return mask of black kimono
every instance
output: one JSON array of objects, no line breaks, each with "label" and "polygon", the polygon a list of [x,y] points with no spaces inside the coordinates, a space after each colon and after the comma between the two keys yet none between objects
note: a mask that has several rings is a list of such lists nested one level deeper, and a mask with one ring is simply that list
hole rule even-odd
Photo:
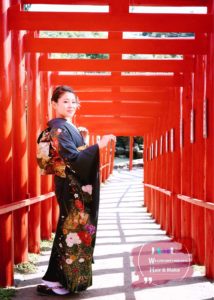
[{"label": "black kimono", "polygon": [[[67,289],[72,292],[84,290],[92,284],[92,265],[98,217],[99,199],[99,148],[97,144],[88,147],[84,147],[84,140],[76,128],[70,123],[62,118],[57,118],[50,121],[48,125],[51,127],[51,135],[55,148],[65,164],[64,173],[59,176],[54,176],[56,197],[60,208],[60,214],[53,246],[48,268],[46,273],[42,279],[49,281],[59,282]],[[92,185],[92,194],[84,191],[84,185]]]}]

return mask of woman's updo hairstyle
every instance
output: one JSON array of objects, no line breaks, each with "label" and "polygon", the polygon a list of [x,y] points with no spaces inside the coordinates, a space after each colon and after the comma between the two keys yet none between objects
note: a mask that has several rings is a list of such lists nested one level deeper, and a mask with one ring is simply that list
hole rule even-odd
[{"label": "woman's updo hairstyle", "polygon": [[77,96],[72,88],[68,86],[62,85],[63,86],[59,86],[54,89],[51,99],[51,101],[53,101],[57,103],[59,98],[65,93],[67,92],[71,93],[75,95],[76,102],[77,104],[77,108],[79,108],[80,104],[79,100]]}]

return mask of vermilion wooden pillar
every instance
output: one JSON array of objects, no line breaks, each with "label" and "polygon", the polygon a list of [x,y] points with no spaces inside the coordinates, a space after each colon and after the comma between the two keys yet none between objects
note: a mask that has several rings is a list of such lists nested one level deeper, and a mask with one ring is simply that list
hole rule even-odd
[{"label": "vermilion wooden pillar", "polygon": [[[204,94],[207,95],[208,109],[208,137],[206,140],[206,171],[205,169],[206,179],[205,183],[206,191],[206,201],[214,202],[214,155],[213,157],[214,149],[214,128],[213,124],[214,116],[214,5],[213,1],[210,1],[209,9],[209,13],[212,13],[213,23],[212,33],[208,37],[209,43],[209,47],[207,65],[207,93]],[[206,252],[205,256],[206,276],[210,278],[214,279],[214,265],[213,260],[214,238],[214,210],[206,210],[205,221],[205,238]]]},{"label": "vermilion wooden pillar", "polygon": [[[0,164],[1,173],[0,188],[1,194],[0,201],[0,205],[6,204],[12,202],[12,109],[10,68],[11,60],[11,36],[7,29],[7,10],[9,6],[9,0],[2,0],[0,3],[0,45],[1,43],[0,52],[0,103],[1,107],[0,112],[1,127],[0,142],[1,147]],[[0,243],[1,247],[0,264],[1,268],[0,273],[0,286],[9,286],[13,285],[13,259],[12,252],[13,254],[12,244],[13,246],[12,237],[12,213],[8,213],[0,216]]]},{"label": "vermilion wooden pillar", "polygon": [[[27,158],[26,128],[26,113],[24,93],[25,67],[24,62],[24,55],[22,51],[23,35],[20,31],[14,31],[11,33],[12,37],[12,50],[13,54],[12,59],[12,80],[13,116],[13,201],[18,201],[26,199],[27,191],[27,179],[28,175]],[[28,208],[23,208],[18,210],[14,211],[14,260],[15,264],[27,261],[28,257]],[[20,1],[13,0],[11,4],[18,4]]]},{"label": "vermilion wooden pillar", "polygon": [[[154,173],[153,163],[152,150],[153,134],[151,131],[148,135],[147,141],[148,149],[148,154],[149,158],[147,166],[146,171],[147,182],[145,183],[152,184],[153,184],[153,171]],[[147,189],[147,195],[146,206],[149,212],[154,216],[154,209],[152,212],[152,207],[153,191],[154,190],[149,187]]]},{"label": "vermilion wooden pillar", "polygon": [[[193,105],[195,121],[194,122],[194,139],[192,157],[193,157],[192,180],[192,196],[197,199],[204,200],[204,155],[205,157],[204,149],[203,126],[203,103],[204,105],[203,96],[204,75],[203,72],[203,56],[197,55],[195,59],[195,78],[194,101]],[[199,206],[193,205],[191,214],[192,216],[192,226],[191,230],[192,232],[192,236],[195,246],[192,253],[195,262],[204,265],[205,244],[204,231],[204,223],[205,209]]]},{"label": "vermilion wooden pillar", "polygon": [[115,148],[116,144],[113,140],[111,143],[111,153],[110,160],[111,158],[110,165],[110,174],[114,173],[113,172],[114,164],[115,152]]},{"label": "vermilion wooden pillar", "polygon": [[101,148],[99,152],[100,158],[100,183],[104,182],[103,181],[103,174],[102,170],[103,162],[103,151]]},{"label": "vermilion wooden pillar", "polygon": [[[158,126],[157,145],[158,149],[157,150],[157,174],[156,185],[161,188],[164,186],[162,186],[163,168],[162,164],[163,162],[163,134],[162,129],[164,117],[164,115],[162,119],[161,117],[159,120]],[[161,199],[163,198],[163,194],[161,192],[157,192],[156,197],[156,203],[157,203],[159,208],[158,209],[159,211],[158,213],[159,223],[161,219],[161,207],[162,203]]]},{"label": "vermilion wooden pillar", "polygon": [[[160,142],[160,148],[161,152],[159,162],[159,171],[160,175],[159,180],[159,185],[161,188],[165,188],[165,182],[166,178],[165,173],[166,149],[165,145],[166,137],[166,133],[165,135],[166,129],[166,117],[164,114],[162,119],[161,117],[161,132],[160,139],[159,144]],[[165,209],[164,195],[163,193],[159,193],[160,212],[160,224],[163,224],[163,220],[165,216],[164,207]],[[168,115],[168,112],[167,113]]]},{"label": "vermilion wooden pillar", "polygon": [[[169,136],[169,150],[167,158],[167,174],[166,189],[170,191],[173,191],[173,178],[174,180],[173,173],[173,160],[175,148],[174,139],[175,134],[179,133],[178,132],[179,116],[177,112],[178,101],[180,101],[176,98],[176,94],[174,89],[173,98],[169,103],[169,116],[168,120]],[[166,203],[166,230],[167,234],[172,235],[172,215],[173,199],[172,195],[165,195]]]},{"label": "vermilion wooden pillar", "polygon": [[[51,110],[50,103],[51,99],[50,90],[50,83],[49,76],[48,72],[41,72],[41,125],[42,129],[43,129],[47,127],[47,123],[51,118]],[[41,203],[41,238],[44,239],[49,239],[51,238],[52,226],[52,198],[49,199]],[[44,194],[53,191],[53,178],[52,174],[47,176],[41,176],[41,193]]]},{"label": "vermilion wooden pillar", "polygon": [[94,145],[96,141],[95,140],[95,135],[90,133],[89,134],[89,146],[93,145],[93,143]]},{"label": "vermilion wooden pillar", "polygon": [[[167,225],[169,221],[168,219],[169,207],[169,200],[170,202],[169,196],[163,193],[162,194],[162,200],[161,198],[162,206],[162,217],[161,228],[165,230],[167,230]],[[169,149],[164,158],[165,158],[163,180],[164,178],[164,185],[163,185],[165,189],[168,189],[169,187],[170,174],[169,169],[169,158],[171,154]],[[167,129],[166,133],[168,136],[168,142],[170,138],[170,131],[168,130]]]},{"label": "vermilion wooden pillar", "polygon": [[[167,118],[165,118],[164,123],[164,129],[165,127],[164,136],[164,153],[162,159],[162,165],[163,169],[162,174],[162,188],[166,189],[167,185],[168,173],[168,164],[169,146],[169,137],[168,122]],[[167,198],[168,196],[162,193],[160,193],[160,221],[161,227],[162,229],[166,229],[166,216]],[[171,112],[167,111],[168,114]]]},{"label": "vermilion wooden pillar", "polygon": [[[150,139],[150,149],[151,153],[150,170],[150,184],[154,184],[155,169],[154,156],[154,128],[151,132]],[[148,206],[148,208],[149,210],[156,219],[155,214],[156,213],[155,208],[156,203],[154,201],[155,193],[154,189],[150,188],[150,192]]]},{"label": "vermilion wooden pillar", "polygon": [[[147,146],[148,148],[147,141],[147,134],[145,134],[143,138],[144,142],[143,143],[143,148],[144,146],[143,151],[143,184],[148,183],[147,178],[147,173],[148,157],[148,153]],[[145,205],[146,204],[147,194],[148,189],[144,184],[144,194],[143,205]]]},{"label": "vermilion wooden pillar", "polygon": [[[165,153],[164,140],[165,142],[164,135],[164,118],[161,118],[160,130],[159,143],[159,161],[158,165],[159,173],[159,177],[158,184],[160,188],[165,188],[164,184],[163,186],[164,178],[165,169],[164,160]],[[159,193],[160,203],[160,224],[164,223],[163,222],[163,215],[162,211],[163,199],[164,195],[163,193]]]},{"label": "vermilion wooden pillar", "polygon": [[181,159],[180,161],[181,142],[180,138],[181,136],[180,129],[181,129],[180,125],[181,119],[181,108],[183,93],[183,87],[180,87],[175,89],[175,108],[174,113],[177,117],[175,118],[175,122],[173,122],[173,125],[175,129],[174,136],[174,151],[172,160],[173,172],[173,184],[172,207],[172,232],[171,232],[174,239],[179,241],[180,240],[181,232],[181,203],[179,199],[177,198],[177,194],[181,194]]},{"label": "vermilion wooden pillar", "polygon": [[108,163],[107,168],[107,179],[108,179],[110,174],[111,160],[111,142],[108,143],[107,152],[107,165]]},{"label": "vermilion wooden pillar", "polygon": [[[163,165],[164,159],[163,161],[164,145],[164,131],[163,127],[165,123],[164,118],[164,114],[162,119],[161,117],[160,120],[159,126],[158,143],[158,162],[157,167],[158,177],[157,186],[161,188],[165,188],[163,185],[163,181],[164,171],[165,165]],[[163,200],[163,196],[164,196],[162,192],[158,192],[158,198],[157,202],[159,203],[159,223],[161,224],[161,216]]]},{"label": "vermilion wooden pillar", "polygon": [[[29,177],[28,188],[29,196],[32,197],[39,196],[41,193],[41,187],[40,172],[36,162],[36,150],[37,152],[36,143],[39,132],[41,127],[39,115],[40,117],[40,86],[38,70],[38,54],[29,54],[29,60],[27,64],[28,88],[28,108],[27,112],[28,124],[28,171]],[[35,253],[39,253],[40,249],[40,226],[41,206],[40,202],[30,207],[29,218],[29,251]]]},{"label": "vermilion wooden pillar", "polygon": [[106,172],[107,156],[107,147],[105,147],[101,150],[103,150],[102,153],[103,157],[102,160],[103,164],[102,169],[102,182],[105,182],[106,180]]},{"label": "vermilion wooden pillar", "polygon": [[104,163],[104,148],[100,149],[100,182],[104,182],[104,167],[103,169]]},{"label": "vermilion wooden pillar", "polygon": [[[182,105],[183,115],[183,143],[184,145],[181,150],[181,194],[189,196],[191,195],[191,179],[192,157],[192,147],[190,143],[190,116],[192,105],[192,95],[191,74],[184,74],[184,89]],[[181,240],[183,244],[191,253],[193,244],[192,246],[191,229],[191,204],[183,201],[181,203]]]},{"label": "vermilion wooden pillar", "polygon": [[[152,181],[153,172],[154,172],[153,166],[152,149],[152,132],[150,132],[148,140],[149,146],[149,163],[147,169],[148,179],[148,183],[150,184],[154,183]],[[153,191],[150,187],[148,190],[148,196],[147,205],[149,212],[151,212],[154,217],[154,211],[151,211],[152,203]]]},{"label": "vermilion wooden pillar", "polygon": [[107,170],[108,166],[107,168],[108,160],[108,144],[105,148],[104,157],[104,181],[108,180],[107,179]]},{"label": "vermilion wooden pillar", "polygon": [[[144,136],[144,140],[143,163],[143,168],[144,172],[143,181],[145,184],[151,183],[149,181],[149,167],[148,169],[149,163],[149,148],[148,133]],[[146,186],[144,184],[144,200],[143,205],[147,207],[148,205],[149,191],[151,190]]]},{"label": "vermilion wooden pillar", "polygon": [[[147,153],[147,163],[145,171],[145,177],[144,181],[148,184],[152,184],[152,167],[151,150],[151,143],[152,137],[151,133],[152,132],[148,133],[146,137]],[[149,212],[154,213],[150,211],[151,206],[151,202],[152,190],[150,187],[144,187],[146,188],[145,197],[145,205],[147,208]]]},{"label": "vermilion wooden pillar", "polygon": [[[158,186],[159,179],[160,173],[159,175],[158,165],[159,157],[158,155],[157,142],[159,134],[158,127],[159,129],[160,124],[160,120],[159,117],[157,121],[156,119],[155,131],[154,129],[153,140],[153,145],[154,151],[153,155],[154,157],[153,161],[153,165],[152,182],[153,185]],[[151,206],[151,210],[157,221],[159,224],[160,218],[160,192],[156,190],[152,189]]]},{"label": "vermilion wooden pillar", "polygon": [[[154,131],[152,131],[150,135],[150,158],[151,156],[150,164],[149,169],[150,167],[150,184],[154,185],[154,174],[155,170],[154,165]],[[152,189],[150,189],[149,198],[148,206],[149,210],[156,219],[154,207],[152,212],[152,204],[154,197],[154,190]]]}]

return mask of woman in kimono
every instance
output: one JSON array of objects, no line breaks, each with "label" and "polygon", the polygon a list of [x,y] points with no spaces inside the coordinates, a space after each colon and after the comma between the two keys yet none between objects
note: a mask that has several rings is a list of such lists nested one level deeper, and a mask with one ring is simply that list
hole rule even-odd
[{"label": "woman in kimono", "polygon": [[105,147],[109,141],[116,138],[112,135],[105,135],[97,144],[87,147],[83,137],[80,132],[72,123],[72,118],[79,106],[79,102],[77,97],[71,88],[66,86],[59,86],[54,90],[51,101],[56,112],[56,118],[49,121],[48,125],[51,129],[50,133],[53,148],[57,157],[55,161],[55,192],[60,209],[60,213],[55,237],[48,268],[43,278],[43,284],[37,286],[37,291],[42,294],[55,295],[55,294],[64,295],[73,292],[83,291],[92,285],[92,266],[98,217],[99,199],[99,148]]}]

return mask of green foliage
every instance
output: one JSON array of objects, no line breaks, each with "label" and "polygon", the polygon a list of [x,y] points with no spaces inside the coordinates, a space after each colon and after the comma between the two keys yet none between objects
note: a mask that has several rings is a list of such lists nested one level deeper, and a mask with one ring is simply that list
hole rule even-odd
[{"label": "green foliage", "polygon": [[116,146],[119,147],[125,148],[125,147],[129,145],[129,137],[125,136],[118,136],[116,142]]},{"label": "green foliage", "polygon": [[[129,137],[127,136],[119,136],[117,137],[116,146],[118,147],[122,147],[124,148],[129,147]],[[143,144],[143,138],[140,136],[135,136],[134,139],[134,145],[135,143],[138,144]]]},{"label": "green foliage", "polygon": [[86,54],[86,58],[87,57],[91,59],[108,59],[109,57],[109,55],[107,54]]},{"label": "green foliage", "polygon": [[109,54],[93,54],[77,53],[53,53],[51,54],[51,58],[53,58],[58,59],[56,58],[63,59],[109,59]]},{"label": "green foliage", "polygon": [[31,6],[31,4],[24,4],[23,9],[25,11],[29,11],[29,10]]},{"label": "green foliage", "polygon": [[[73,31],[40,31],[40,37],[43,38],[97,38],[101,39],[107,37],[107,33],[105,32],[93,32]],[[109,54],[91,53],[52,53],[50,58],[58,58],[77,59],[75,58],[84,59],[109,59]]]},{"label": "green foliage", "polygon": [[53,232],[50,240],[41,240],[40,245],[40,250],[43,251],[47,251],[51,250],[53,242],[53,240],[55,235]]},{"label": "green foliage", "polygon": [[134,139],[134,143],[139,144],[143,144],[143,138],[140,136],[135,136]]},{"label": "green foliage", "polygon": [[[115,152],[115,156],[118,157],[125,157],[123,156],[129,157],[130,153],[130,140],[128,136],[118,136],[117,138]],[[140,136],[134,136],[133,141],[133,158],[136,159],[142,158],[143,152],[143,138]]]},{"label": "green foliage", "polygon": [[16,265],[15,267],[15,271],[22,274],[36,273],[37,268],[36,267],[33,263],[29,262],[24,262],[26,263],[21,263]]},{"label": "green foliage", "polygon": [[26,262],[15,265],[15,268],[14,268],[16,272],[23,274],[36,273],[37,269],[38,255],[39,254],[34,254],[30,253],[28,256],[28,262]]},{"label": "green foliage", "polygon": [[194,37],[194,33],[178,32],[141,32],[142,36],[146,37],[159,38],[173,38],[190,37]]},{"label": "green foliage", "polygon": [[15,294],[15,289],[9,288],[0,288],[0,299],[3,300],[10,300]]},{"label": "green foliage", "polygon": [[[80,31],[40,31],[39,35],[42,38],[76,38],[74,39],[83,38],[95,38],[101,39],[109,37],[107,32]],[[143,37],[154,38],[175,38],[194,37],[194,33],[167,32],[138,32],[134,33],[129,33],[129,38],[134,38],[132,37],[139,38]],[[109,54],[97,53],[52,53],[50,58],[56,58],[77,59],[109,59]],[[182,58],[182,55],[178,55],[174,54],[170,55],[166,54],[151,55],[133,54],[125,54],[130,59],[147,59],[151,56],[155,59],[163,59],[178,58],[176,59]],[[30,9],[27,6],[26,9]]]},{"label": "green foliage", "polygon": [[131,59],[136,60],[140,59],[144,60],[149,59],[182,59],[183,57],[183,55],[173,54],[125,54],[126,59]]},{"label": "green foliage", "polygon": [[41,38],[97,38],[101,39],[103,38],[107,38],[107,32],[102,32],[76,31],[40,31],[39,35],[40,35]]}]

